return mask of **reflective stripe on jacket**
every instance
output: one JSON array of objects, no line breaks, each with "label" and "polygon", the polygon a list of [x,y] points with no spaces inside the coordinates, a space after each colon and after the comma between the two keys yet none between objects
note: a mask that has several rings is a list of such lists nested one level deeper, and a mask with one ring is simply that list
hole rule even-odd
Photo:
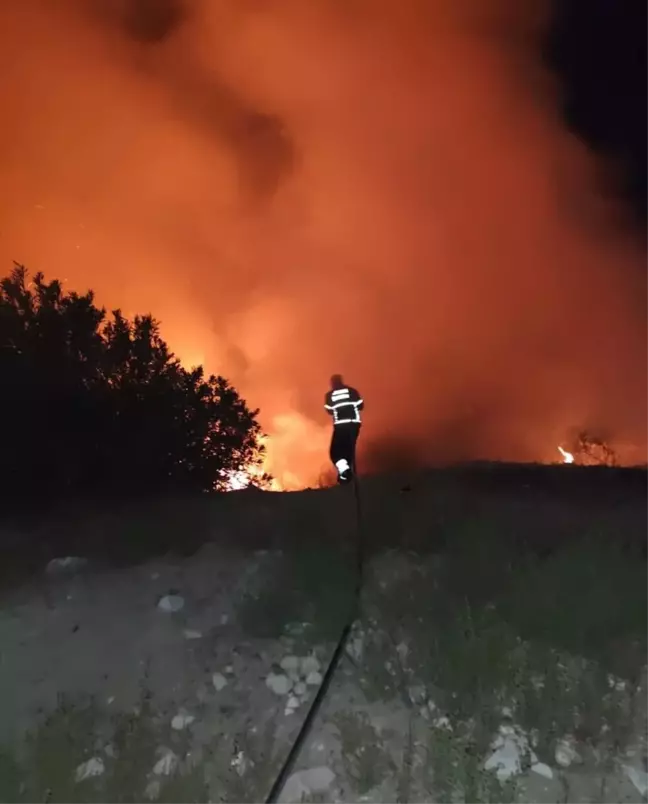
[{"label": "reflective stripe on jacket", "polygon": [[357,390],[351,387],[344,387],[329,391],[326,395],[325,404],[325,408],[333,418],[333,425],[349,423],[361,423],[360,411],[363,410],[364,403]]}]

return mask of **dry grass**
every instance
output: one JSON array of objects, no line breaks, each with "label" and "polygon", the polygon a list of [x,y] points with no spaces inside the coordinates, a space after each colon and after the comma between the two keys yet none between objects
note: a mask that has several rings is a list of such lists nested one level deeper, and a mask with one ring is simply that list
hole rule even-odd
[{"label": "dry grass", "polygon": [[[539,759],[551,763],[557,739],[570,732],[602,763],[613,763],[637,732],[637,704],[633,697],[646,662],[646,471],[473,466],[406,477],[371,478],[363,482],[362,497],[369,566],[363,601],[364,656],[358,666],[358,678],[369,700],[397,699],[422,718],[408,691],[420,686],[452,725],[452,732],[428,720],[422,725],[429,778],[416,777],[436,800],[511,801],[517,792],[483,771],[483,758],[506,705],[522,728],[534,733]],[[336,640],[350,606],[353,581],[354,502],[350,490],[338,488],[283,495],[249,491],[211,499],[156,501],[116,506],[111,511],[79,508],[39,522],[15,522],[4,526],[5,541],[11,536],[3,583],[16,583],[34,575],[52,555],[81,554],[101,563],[132,564],[161,553],[188,554],[207,540],[282,551],[282,558],[259,590],[247,598],[238,615],[248,636],[280,637],[292,622],[311,623],[301,637],[308,646]],[[93,704],[65,702],[24,740],[0,753],[0,801],[137,801],[144,797],[159,746],[171,744],[181,760],[179,769],[157,789],[158,800],[212,801],[218,783],[225,800],[260,800],[267,791],[277,766],[272,733],[261,735],[247,753],[258,754],[255,773],[243,779],[231,767],[232,740],[221,740],[197,765],[144,701],[139,711],[112,721]],[[414,781],[405,775],[405,759],[414,769],[413,756],[393,757],[367,729],[371,724],[343,714],[337,723],[359,794],[393,776],[398,797],[407,801]],[[74,768],[97,751],[98,740],[115,747],[114,756],[105,754],[106,774],[92,781],[75,783]],[[622,691],[610,685],[610,675],[626,680]],[[368,754],[357,750],[370,742],[374,748]]]}]

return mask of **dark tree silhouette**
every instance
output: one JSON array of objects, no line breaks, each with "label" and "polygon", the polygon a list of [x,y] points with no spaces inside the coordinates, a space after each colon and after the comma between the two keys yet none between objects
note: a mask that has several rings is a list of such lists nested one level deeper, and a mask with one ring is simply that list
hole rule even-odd
[{"label": "dark tree silhouette", "polygon": [[95,305],[92,291],[83,295],[64,291],[59,281],[46,282],[40,273],[30,281],[24,266],[17,265],[10,275],[0,282],[0,354],[1,488],[6,498],[50,499],[54,497],[112,494],[149,494],[165,491],[210,491],[225,488],[229,474],[240,471],[261,459],[260,428],[256,420],[258,411],[251,410],[224,377],[205,376],[201,367],[186,371],[161,339],[157,322],[150,316],[136,316],[131,322],[116,309],[110,317]]}]

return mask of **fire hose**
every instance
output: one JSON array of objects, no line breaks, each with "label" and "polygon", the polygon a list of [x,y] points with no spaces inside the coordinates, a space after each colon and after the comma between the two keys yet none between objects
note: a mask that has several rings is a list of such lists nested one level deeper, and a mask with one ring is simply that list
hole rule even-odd
[{"label": "fire hose", "polygon": [[327,694],[359,612],[361,592],[363,583],[365,551],[360,491],[357,476],[354,471],[353,487],[354,491],[356,515],[355,568],[355,585],[349,614],[319,688],[275,781],[266,799],[266,804],[274,804],[278,799],[300,753],[304,743],[312,728],[315,719]]}]

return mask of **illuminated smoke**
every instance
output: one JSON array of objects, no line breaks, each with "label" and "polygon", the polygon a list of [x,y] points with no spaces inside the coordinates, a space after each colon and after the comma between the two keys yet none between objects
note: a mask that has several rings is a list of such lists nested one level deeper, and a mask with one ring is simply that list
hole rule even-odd
[{"label": "illuminated smoke", "polygon": [[496,0],[307,0],[212,0],[163,2],[122,0],[5,0],[0,6],[0,95],[5,121],[0,137],[0,165],[4,182],[0,220],[0,260],[8,271],[13,258],[81,289],[92,286],[102,302],[128,313],[150,311],[163,321],[163,332],[180,357],[231,377],[262,415],[275,468],[299,481],[315,479],[327,458],[328,423],[322,405],[328,377],[337,370],[362,391],[367,403],[361,449],[366,461],[419,462],[481,457],[551,461],[568,428],[605,429],[630,458],[632,444],[643,458],[646,441],[646,332],[644,254],[629,232],[621,206],[601,193],[606,171],[558,118],[556,87],[539,62],[539,40],[547,17],[542,3]]}]

